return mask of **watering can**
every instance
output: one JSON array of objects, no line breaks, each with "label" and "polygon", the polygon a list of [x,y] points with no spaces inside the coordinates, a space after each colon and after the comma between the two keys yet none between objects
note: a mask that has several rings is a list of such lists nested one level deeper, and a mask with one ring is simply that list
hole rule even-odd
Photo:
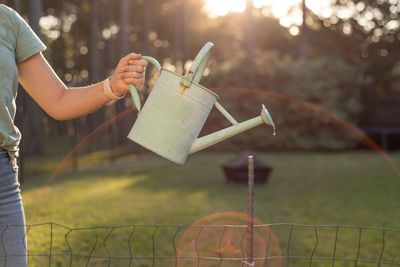
[{"label": "watering can", "polygon": [[[140,99],[136,89],[133,85],[129,85],[134,104],[139,111],[138,117],[129,134],[128,138],[146,148],[178,164],[184,164],[188,155],[220,142],[226,139],[264,123],[272,126],[275,134],[275,125],[267,109],[262,104],[261,115],[255,118],[239,123],[217,102],[218,96],[213,92],[202,86],[199,82],[208,63],[213,43],[207,42],[197,55],[188,72],[183,76],[167,69],[162,69],[159,63],[154,58],[143,56],[142,58],[153,64],[160,73],[158,79],[142,109]],[[214,105],[232,124],[232,126],[208,135],[198,138],[200,132]]]}]

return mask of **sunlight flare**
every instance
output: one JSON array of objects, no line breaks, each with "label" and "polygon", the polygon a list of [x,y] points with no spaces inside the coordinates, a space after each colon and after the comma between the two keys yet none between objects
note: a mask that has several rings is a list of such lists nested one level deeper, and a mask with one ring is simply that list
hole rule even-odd
[{"label": "sunlight flare", "polygon": [[206,0],[206,10],[207,10],[211,17],[222,16],[226,15],[230,12],[242,12],[245,10],[246,4],[246,0]]},{"label": "sunlight flare", "polygon": [[[264,12],[272,15],[276,18],[283,20],[281,24],[286,27],[289,27],[293,25],[300,25],[302,22],[301,6],[302,0],[253,0],[253,4],[255,8],[266,8],[270,10],[270,12]],[[246,8],[246,4],[247,0],[206,0],[205,8],[210,17],[224,16],[231,12],[243,12]],[[307,7],[313,12],[324,17],[329,17],[332,13],[331,4],[332,0],[306,0]]]}]

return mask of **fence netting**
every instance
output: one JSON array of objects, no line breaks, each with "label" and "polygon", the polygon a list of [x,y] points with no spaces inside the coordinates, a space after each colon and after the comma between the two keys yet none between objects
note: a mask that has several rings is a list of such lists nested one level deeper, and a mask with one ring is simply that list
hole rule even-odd
[{"label": "fence netting", "polygon": [[[379,266],[400,265],[400,229],[378,228],[358,226],[319,225],[304,225],[287,223],[254,225],[253,252],[253,262],[249,262],[247,238],[248,230],[247,225],[135,225],[73,228],[53,223],[25,225],[25,235],[21,241],[26,248],[26,255],[30,266],[163,266],[270,266]],[[0,266],[7,266],[7,259],[22,255],[6,255],[4,248],[4,237],[14,226],[2,224],[0,234],[2,252]]]}]

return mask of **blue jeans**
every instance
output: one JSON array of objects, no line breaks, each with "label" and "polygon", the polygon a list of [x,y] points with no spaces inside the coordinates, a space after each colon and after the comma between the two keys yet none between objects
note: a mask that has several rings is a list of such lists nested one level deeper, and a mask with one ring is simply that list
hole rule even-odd
[{"label": "blue jeans", "polygon": [[18,168],[16,158],[3,149],[0,149],[0,267],[27,267],[27,251],[25,225],[25,218],[18,180]]}]

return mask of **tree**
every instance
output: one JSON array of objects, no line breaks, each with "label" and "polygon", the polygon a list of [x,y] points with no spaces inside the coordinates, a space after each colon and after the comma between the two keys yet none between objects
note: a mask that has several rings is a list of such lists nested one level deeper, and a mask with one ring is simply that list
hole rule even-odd
[{"label": "tree", "polygon": [[303,16],[301,28],[301,36],[300,53],[300,57],[301,59],[305,59],[307,56],[308,39],[307,36],[307,13],[306,0],[302,0],[302,16]]},{"label": "tree", "polygon": [[[31,153],[39,154],[39,155],[44,153],[43,146],[43,123],[42,125],[43,112],[42,110],[31,97],[27,95],[27,114],[29,114],[29,123],[28,127],[30,131],[29,138],[29,147],[27,147]],[[42,14],[42,0],[30,0],[29,3],[29,16],[30,24],[34,32],[40,37],[41,33],[39,25],[39,20]]]},{"label": "tree", "polygon": [[21,4],[20,0],[15,0],[13,1],[14,7],[14,9],[18,11],[19,13],[21,9]]},{"label": "tree", "polygon": [[[119,40],[120,40],[118,56],[120,58],[124,56],[128,53],[129,49],[129,33],[130,35],[129,27],[131,24],[131,0],[121,0],[120,3],[120,11],[119,9],[120,19],[119,23],[120,27]],[[118,138],[117,140],[119,144],[126,143],[126,137],[128,133],[130,126],[129,122],[126,118],[119,121],[117,126],[118,130],[117,132]],[[115,105],[116,114],[121,113],[126,110],[126,106],[124,101],[118,101]]]},{"label": "tree", "polygon": [[[400,16],[398,10],[399,2],[391,0],[359,0],[345,1],[336,1],[334,7],[334,21],[325,19],[324,24],[332,30],[346,35],[358,42],[357,51],[354,56],[354,61],[361,67],[360,79],[362,82],[362,92],[361,96],[362,100],[365,104],[365,111],[360,123],[366,125],[391,126],[400,125],[400,117],[396,115],[400,114],[400,97],[398,84],[400,80],[400,44],[400,27],[399,22]],[[341,12],[344,8],[352,11],[351,16],[343,16]]]},{"label": "tree", "polygon": [[[90,39],[89,44],[90,42],[89,51],[90,60],[89,73],[89,78],[91,83],[99,83],[102,76],[100,70],[100,64],[101,60],[100,53],[98,46],[99,42],[99,38],[98,37],[101,31],[100,29],[99,22],[100,13],[99,10],[99,4],[100,4],[98,0],[91,0],[90,11]],[[89,114],[88,118],[89,128],[93,129],[100,125],[104,119],[104,114],[103,109],[100,109],[90,114]]]}]

